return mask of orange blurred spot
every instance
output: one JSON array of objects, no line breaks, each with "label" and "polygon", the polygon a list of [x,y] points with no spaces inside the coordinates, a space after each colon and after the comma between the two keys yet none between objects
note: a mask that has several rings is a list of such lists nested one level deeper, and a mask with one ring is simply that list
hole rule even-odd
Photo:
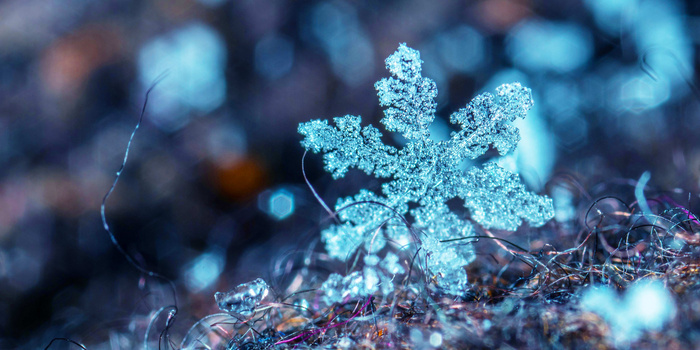
[{"label": "orange blurred spot", "polygon": [[245,201],[257,195],[267,184],[267,173],[260,163],[254,159],[250,158],[240,158],[233,162],[229,161],[220,161],[214,165],[214,179],[216,187],[224,196],[237,201]]},{"label": "orange blurred spot", "polygon": [[477,11],[480,19],[483,25],[492,30],[498,32],[506,32],[517,23],[524,18],[529,16],[532,12],[531,5],[529,0],[487,0],[480,2],[477,6]]},{"label": "orange blurred spot", "polygon": [[41,190],[43,204],[50,208],[53,213],[62,217],[74,218],[84,213],[87,208],[80,185],[66,174],[60,171],[52,171],[47,169],[45,174],[40,175],[36,180],[36,184]]},{"label": "orange blurred spot", "polygon": [[41,63],[41,76],[47,89],[51,93],[60,97],[72,97],[83,85],[85,81],[94,70],[115,61],[122,50],[122,44],[121,37],[115,28],[103,25],[90,25],[54,41],[44,54]]},{"label": "orange blurred spot", "polygon": [[275,329],[279,332],[287,332],[294,329],[304,325],[308,324],[310,320],[306,318],[302,317],[293,317],[284,321],[276,326]]}]

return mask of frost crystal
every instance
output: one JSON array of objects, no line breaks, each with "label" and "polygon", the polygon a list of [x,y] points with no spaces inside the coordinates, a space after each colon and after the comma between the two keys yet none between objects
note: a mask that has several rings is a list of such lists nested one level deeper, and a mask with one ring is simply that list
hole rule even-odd
[{"label": "frost crystal", "polygon": [[243,315],[247,315],[252,314],[256,307],[267,295],[269,291],[267,283],[263,279],[259,278],[254,281],[242,284],[230,291],[225,293],[219,292],[215,293],[215,299],[220,310],[226,312],[235,313]]},{"label": "frost crystal", "polygon": [[[336,209],[343,224],[330,227],[322,232],[322,238],[330,256],[344,261],[361,246],[373,254],[383,248],[388,240],[404,245],[419,239],[429,274],[447,294],[460,295],[466,288],[466,271],[462,268],[476,258],[467,238],[475,235],[472,225],[449,210],[446,202],[459,197],[473,220],[486,228],[516,230],[524,220],[532,226],[540,226],[553,217],[554,212],[551,199],[526,191],[518,176],[491,162],[465,171],[462,166],[464,159],[477,159],[493,146],[502,155],[514,149],[520,138],[518,130],[511,123],[517,118],[524,118],[533,103],[530,90],[516,83],[502,85],[496,89],[496,94],[484,93],[476,97],[465,107],[452,114],[449,120],[460,128],[448,140],[434,141],[429,138],[429,127],[435,116],[437,88],[431,79],[422,76],[419,52],[401,44],[396,52],[386,59],[386,67],[394,76],[382,79],[375,84],[381,106],[385,108],[383,122],[386,130],[402,134],[408,141],[402,149],[383,144],[381,131],[372,126],[361,126],[361,117],[350,115],[334,118],[335,127],[324,120],[313,120],[299,125],[299,132],[305,137],[301,144],[308,150],[324,153],[325,169],[337,179],[343,177],[349,168],[357,168],[374,177],[389,179],[382,185],[381,195],[363,188],[356,196],[337,200]],[[345,278],[333,277],[334,287],[350,288],[348,295],[356,294],[353,288],[364,282],[350,283],[364,274],[358,272]],[[404,223],[398,219],[399,214],[408,217],[418,235],[414,237]],[[414,209],[409,209],[409,203],[417,204]],[[385,268],[399,272],[398,268]]]},{"label": "frost crystal", "polygon": [[344,301],[345,299],[363,297],[367,295],[372,294],[378,290],[375,286],[370,286],[370,288],[366,288],[364,278],[360,272],[355,271],[348,275],[343,277],[335,273],[331,274],[327,280],[322,285],[320,289],[324,292],[324,298],[326,303],[330,304]]},{"label": "frost crystal", "polygon": [[324,295],[324,300],[327,304],[331,304],[345,301],[351,299],[355,299],[371,295],[380,290],[385,296],[394,290],[394,286],[392,282],[393,275],[404,272],[403,267],[399,263],[399,257],[389,251],[381,262],[377,255],[368,255],[364,257],[365,265],[361,272],[355,271],[344,277],[334,273],[323,283],[320,289]]}]

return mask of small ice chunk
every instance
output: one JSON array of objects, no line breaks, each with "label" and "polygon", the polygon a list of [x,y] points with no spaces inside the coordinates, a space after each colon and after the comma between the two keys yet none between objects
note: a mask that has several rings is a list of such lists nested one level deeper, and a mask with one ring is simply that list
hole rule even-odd
[{"label": "small ice chunk", "polygon": [[342,283],[343,279],[342,276],[336,273],[332,273],[328,278],[322,285],[320,289],[324,294],[324,298],[326,303],[330,304],[342,301],[343,297],[343,288]]},{"label": "small ice chunk", "polygon": [[443,339],[442,334],[438,332],[433,332],[435,333],[432,333],[429,339],[429,342],[431,346],[435,347],[439,347],[442,345]]},{"label": "small ice chunk", "polygon": [[405,272],[404,269],[399,262],[399,257],[391,252],[388,252],[382,262],[381,267],[391,274],[401,274]]},{"label": "small ice chunk", "polygon": [[215,295],[215,299],[220,310],[225,312],[241,314],[242,315],[248,315],[252,313],[257,305],[266,297],[269,291],[269,288],[266,282],[262,278],[255,279],[257,280],[242,284],[230,291],[224,293],[219,291]]},{"label": "small ice chunk", "polygon": [[369,294],[365,292],[365,283],[363,275],[356,271],[342,278],[342,295],[343,299],[348,297],[353,298],[363,297]]},{"label": "small ice chunk", "polygon": [[380,260],[378,256],[374,255],[368,255],[364,257],[364,261],[367,266],[376,266],[379,262]]},{"label": "small ice chunk", "polygon": [[394,286],[392,277],[388,276],[385,274],[381,274],[381,282],[380,286],[382,294],[387,295],[394,291]]},{"label": "small ice chunk", "polygon": [[[324,300],[327,304],[331,304],[344,301],[348,299],[365,297],[372,294],[378,290],[379,277],[374,269],[366,268],[363,274],[358,271],[353,272],[348,275],[343,277],[335,273],[331,274],[328,278],[322,285],[320,289],[324,295]],[[369,277],[364,274],[369,274]]]},{"label": "small ice chunk", "polygon": [[366,267],[363,269],[364,275],[364,294],[369,295],[373,294],[379,289],[378,285],[380,281],[380,276],[374,268],[370,267]]},{"label": "small ice chunk", "polygon": [[338,348],[341,349],[350,349],[355,343],[352,339],[347,336],[340,338],[337,343]]}]

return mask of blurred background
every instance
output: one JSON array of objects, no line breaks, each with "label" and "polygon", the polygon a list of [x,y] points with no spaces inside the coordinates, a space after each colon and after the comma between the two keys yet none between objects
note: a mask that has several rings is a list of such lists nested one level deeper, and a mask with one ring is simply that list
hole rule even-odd
[{"label": "blurred background", "polygon": [[[163,77],[151,94],[145,120],[135,137],[126,169],[106,207],[107,219],[125,250],[140,264],[171,279],[177,285],[180,335],[197,319],[217,310],[212,294],[261,276],[275,286],[275,261],[284,254],[312,247],[327,217],[304,183],[297,123],[351,114],[377,126],[382,116],[373,83],[388,74],[383,60],[403,42],[421,52],[424,73],[438,85],[438,116],[431,128],[431,137],[446,138],[452,129],[448,116],[481,91],[491,91],[502,83],[518,81],[533,89],[535,107],[519,125],[523,139],[515,153],[499,161],[520,172],[531,189],[554,196],[558,221],[564,222],[578,215],[570,203],[579,193],[552,181],[570,175],[585,185],[637,178],[648,169],[655,187],[685,196],[697,192],[700,174],[699,93],[696,85],[697,49],[700,42],[700,3],[688,0],[484,0],[441,2],[424,1],[156,0],[7,0],[0,2],[0,348],[44,348],[53,337],[70,337],[94,348],[126,347],[133,335],[142,333],[154,311],[175,301],[165,282],[141,275],[112,245],[100,222],[99,206],[118,169],[148,88]],[[367,185],[367,179],[355,173],[338,182],[322,171],[321,156],[311,155],[305,160],[308,178],[329,205]],[[385,132],[386,143],[401,143]]]}]

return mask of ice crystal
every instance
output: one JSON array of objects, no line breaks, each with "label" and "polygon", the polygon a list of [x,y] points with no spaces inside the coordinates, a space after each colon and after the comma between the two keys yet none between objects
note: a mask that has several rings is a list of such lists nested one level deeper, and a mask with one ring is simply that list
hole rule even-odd
[{"label": "ice crystal", "polygon": [[324,298],[327,303],[330,304],[343,301],[347,298],[354,298],[361,297],[372,294],[379,289],[375,285],[365,286],[365,282],[361,272],[355,271],[344,277],[335,273],[331,274],[327,280],[322,285],[320,289],[324,292]]},{"label": "ice crystal", "polygon": [[248,315],[252,313],[257,305],[266,297],[269,291],[269,287],[263,279],[259,278],[253,281],[239,285],[234,289],[228,292],[217,292],[215,295],[215,299],[220,310],[226,312],[234,313],[244,315]]},{"label": "ice crystal", "polygon": [[400,264],[397,256],[389,251],[382,260],[376,255],[371,254],[364,257],[365,267],[360,271],[355,271],[344,277],[335,273],[330,275],[328,279],[323,283],[320,289],[324,295],[324,301],[329,304],[340,302],[344,301],[348,299],[359,298],[373,294],[379,290],[385,295],[390,293],[395,289],[391,279],[396,274],[405,272],[403,268]]},{"label": "ice crystal", "polygon": [[[516,230],[524,220],[532,226],[540,226],[554,216],[551,199],[527,191],[518,176],[491,162],[467,170],[463,170],[464,159],[477,159],[492,147],[502,155],[514,149],[520,138],[518,130],[511,123],[517,118],[524,118],[533,104],[530,90],[516,83],[502,85],[496,89],[496,94],[486,93],[477,96],[465,107],[452,114],[449,120],[460,128],[447,140],[437,142],[429,138],[429,126],[435,117],[437,89],[434,81],[421,75],[421,61],[419,52],[403,44],[385,60],[392,77],[382,79],[375,84],[380,104],[385,110],[381,121],[387,130],[400,133],[408,140],[401,150],[383,143],[381,131],[372,126],[361,126],[361,117],[349,115],[334,118],[335,127],[326,120],[313,120],[299,125],[299,132],[304,136],[303,147],[316,153],[324,152],[325,169],[337,179],[344,176],[350,168],[357,168],[374,177],[387,179],[381,187],[381,195],[363,188],[356,196],[337,200],[336,209],[342,224],[332,226],[322,232],[322,237],[329,255],[344,261],[362,246],[372,255],[386,246],[387,239],[404,246],[416,241],[420,242],[428,273],[447,294],[460,295],[466,288],[466,273],[463,267],[475,259],[473,249],[466,240],[475,234],[470,222],[450,211],[446,202],[457,197],[463,200],[472,220],[486,228]],[[363,271],[344,277],[332,277],[323,287],[345,288],[346,293],[339,292],[337,299],[359,293]],[[408,217],[414,230],[409,230],[399,216]],[[370,294],[376,288],[365,288],[363,293]],[[409,210],[409,202],[416,208]]]}]

